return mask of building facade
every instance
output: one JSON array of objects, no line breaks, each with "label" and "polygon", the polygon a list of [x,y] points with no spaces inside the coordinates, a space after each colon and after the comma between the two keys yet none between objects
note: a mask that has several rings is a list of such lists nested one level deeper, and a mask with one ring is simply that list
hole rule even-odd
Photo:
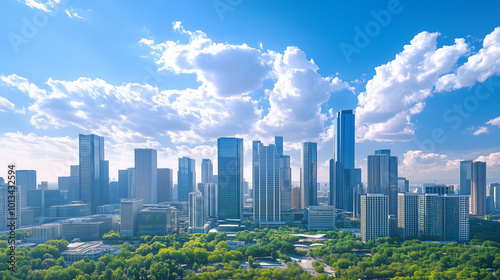
[{"label": "building facade", "polygon": [[367,194],[361,196],[361,233],[362,241],[365,242],[371,240],[375,241],[378,237],[389,237],[389,198],[387,195],[379,194]]},{"label": "building facade", "polygon": [[331,167],[333,170],[332,178],[330,186],[330,200],[329,204],[333,206],[337,209],[342,209],[349,212],[353,211],[353,190],[356,184],[353,173],[355,166],[355,116],[352,110],[342,110],[338,112],[336,117],[333,122],[334,137],[333,138],[333,166]]},{"label": "building facade", "polygon": [[195,160],[188,157],[183,157],[178,159],[178,167],[179,167],[177,175],[178,175],[178,201],[188,201],[189,197],[189,193],[196,190],[196,181],[195,164]]},{"label": "building facade", "polygon": [[135,167],[134,165],[135,177],[135,194],[134,198],[142,198],[144,204],[154,204],[158,202],[158,196],[157,192],[158,188],[157,182],[158,178],[157,169],[157,150],[153,149],[135,149],[134,151]]},{"label": "building facade", "polygon": [[218,178],[218,219],[242,219],[243,207],[243,169],[244,165],[243,156],[243,139],[239,138],[218,138]]},{"label": "building facade", "polygon": [[302,146],[301,161],[301,170],[300,183],[301,181],[300,190],[301,208],[303,209],[308,207],[317,205],[317,144],[313,142],[304,142]]}]

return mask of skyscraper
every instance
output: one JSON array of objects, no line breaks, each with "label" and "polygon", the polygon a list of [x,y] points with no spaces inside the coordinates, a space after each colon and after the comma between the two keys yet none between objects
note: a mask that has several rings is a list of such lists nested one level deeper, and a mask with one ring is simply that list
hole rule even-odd
[{"label": "skyscraper", "polygon": [[317,144],[312,142],[304,142],[301,155],[301,186],[301,208],[304,208],[317,205]]},{"label": "skyscraper", "polygon": [[264,146],[260,141],[253,141],[252,178],[253,186],[254,221],[261,224],[262,227],[277,225],[281,220],[280,182],[280,156],[275,145]]},{"label": "skyscraper", "polygon": [[412,239],[418,237],[418,197],[419,195],[415,193],[398,193],[398,222],[399,236],[405,239]]},{"label": "skyscraper", "polygon": [[218,215],[219,219],[242,219],[243,199],[243,169],[244,165],[243,158],[243,139],[239,138],[218,138]]},{"label": "skyscraper", "polygon": [[291,175],[290,156],[286,155],[283,155],[283,136],[275,136],[275,143],[277,152],[280,158],[280,169],[279,173],[281,201],[281,211],[287,211],[291,210],[291,182],[292,184]]},{"label": "skyscraper", "polygon": [[158,198],[157,195],[157,150],[153,149],[135,149],[135,194],[135,198],[142,198],[144,204],[151,204],[157,203]]},{"label": "skyscraper", "polygon": [[333,158],[333,184],[330,185],[330,205],[334,206],[338,209],[343,209],[347,211],[353,211],[353,188],[355,187],[354,176],[353,174],[355,165],[355,117],[352,110],[341,110],[337,115],[333,122],[334,133],[333,142],[334,147]]},{"label": "skyscraper", "polygon": [[403,177],[398,177],[398,192],[400,192],[404,193],[409,192],[409,180]]},{"label": "skyscraper", "polygon": [[16,173],[16,184],[21,187],[21,192],[22,196],[21,203],[21,207],[26,207],[26,197],[27,190],[37,189],[36,188],[36,170],[17,170]]},{"label": "skyscraper", "polygon": [[211,160],[209,159],[202,159],[201,170],[201,183],[213,183],[213,165]]},{"label": "skyscraper", "polygon": [[205,210],[204,204],[203,197],[202,193],[197,191],[198,192],[193,192],[189,193],[189,227],[192,228],[201,228],[204,226],[205,222],[205,214],[204,210]]},{"label": "skyscraper", "polygon": [[472,163],[471,183],[470,204],[470,211],[472,215],[483,216],[486,214],[486,163],[478,161]]},{"label": "skyscraper", "polygon": [[129,196],[130,191],[129,188],[129,184],[128,180],[129,174],[128,176],[129,171],[127,170],[118,170],[118,195],[119,199],[131,198]]},{"label": "skyscraper", "polygon": [[468,241],[469,231],[469,216],[468,211],[469,207],[468,202],[469,196],[428,194],[418,195],[418,228],[419,238],[430,240],[449,241]]},{"label": "skyscraper", "polygon": [[101,205],[107,204],[110,203],[110,199],[109,194],[110,194],[109,181],[109,161],[105,160],[102,160],[100,166],[100,183],[101,187],[100,191],[101,199]]},{"label": "skyscraper", "polygon": [[102,193],[109,190],[101,184],[106,181],[101,179],[101,172],[105,169],[100,167],[105,165],[104,160],[104,138],[93,134],[89,135],[85,135],[79,134],[79,174],[80,196],[81,200],[90,205],[91,213],[95,215],[97,206],[103,205],[104,200],[107,196]]},{"label": "skyscraper", "polygon": [[471,160],[464,160],[460,161],[460,195],[471,195],[471,181],[472,165],[473,161]]},{"label": "skyscraper", "polygon": [[397,157],[390,155],[390,150],[377,150],[374,155],[368,155],[368,172],[367,193],[377,193],[387,195],[389,198],[389,215],[397,215],[398,199],[397,197],[398,193],[398,169]]},{"label": "skyscraper", "polygon": [[58,188],[61,190],[67,190],[68,192],[68,197],[69,201],[79,201],[80,199],[79,177],[79,166],[77,165],[71,165],[70,168],[70,176],[68,177],[58,177]]},{"label": "skyscraper", "polygon": [[217,203],[218,195],[217,184],[213,183],[201,183],[201,187],[203,187],[199,190],[202,192],[204,198],[205,208],[205,216],[209,218],[215,218],[217,217],[217,213],[218,201]]},{"label": "skyscraper", "polygon": [[173,170],[168,168],[158,168],[157,170],[157,174],[158,178],[157,181],[157,185],[158,203],[163,202],[168,202],[173,201]]},{"label": "skyscraper", "polygon": [[189,201],[189,192],[194,192],[196,189],[196,181],[195,164],[195,160],[188,157],[183,157],[178,159],[178,168],[179,166],[178,173],[178,201]]},{"label": "skyscraper", "polygon": [[375,241],[378,237],[389,237],[389,200],[388,196],[381,194],[371,194],[361,195],[361,233],[362,241],[365,242],[369,240]]}]

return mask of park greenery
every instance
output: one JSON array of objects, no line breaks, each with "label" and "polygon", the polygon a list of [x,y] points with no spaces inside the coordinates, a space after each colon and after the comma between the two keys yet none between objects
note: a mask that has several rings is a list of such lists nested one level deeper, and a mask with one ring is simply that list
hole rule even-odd
[{"label": "park greenery", "polygon": [[[0,279],[57,280],[75,279],[79,280],[150,279],[154,280],[167,279],[331,279],[335,278],[324,273],[326,265],[335,270],[335,277],[347,279],[498,279],[500,275],[500,244],[494,240],[483,240],[482,235],[472,236],[471,244],[425,242],[414,240],[402,241],[390,238],[382,238],[364,243],[350,231],[312,232],[326,234],[327,240],[304,240],[290,234],[297,233],[306,233],[304,229],[284,227],[277,229],[257,229],[251,232],[247,231],[238,232],[233,240],[244,241],[246,246],[231,249],[226,233],[192,234],[175,234],[164,236],[143,236],[138,239],[126,240],[120,233],[110,232],[104,236],[104,241],[114,245],[120,240],[118,255],[106,254],[96,262],[86,259],[68,265],[60,255],[67,247],[69,242],[62,240],[52,240],[33,248],[25,247],[16,249],[17,272],[8,271],[6,243],[0,245]],[[305,254],[316,259],[312,263],[315,273],[311,275],[303,270],[293,259]],[[260,260],[280,262],[284,265],[282,269],[272,269],[264,268],[259,265]],[[297,250],[294,244],[308,244],[318,242],[325,244],[310,250]],[[470,222],[476,227],[485,227],[485,233],[499,224],[479,223]]]}]

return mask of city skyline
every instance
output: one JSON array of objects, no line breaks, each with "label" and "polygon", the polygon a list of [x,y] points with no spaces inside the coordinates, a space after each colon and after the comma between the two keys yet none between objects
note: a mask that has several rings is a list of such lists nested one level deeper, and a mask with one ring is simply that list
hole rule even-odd
[{"label": "city skyline", "polygon": [[[0,22],[5,28],[5,40],[1,40],[0,91],[0,118],[5,123],[0,130],[0,153],[8,155],[0,160],[3,165],[15,162],[20,170],[37,170],[37,182],[46,181],[55,184],[59,176],[70,176],[69,166],[78,164],[78,134],[94,134],[104,137],[110,178],[118,179],[118,171],[133,167],[133,149],[138,148],[158,149],[158,166],[177,171],[177,159],[186,156],[198,162],[207,157],[217,166],[216,138],[235,137],[244,139],[244,173],[250,182],[252,141],[259,140],[268,146],[276,135],[284,136],[283,150],[290,158],[292,181],[299,182],[301,142],[318,142],[318,182],[329,182],[329,162],[333,153],[333,122],[336,112],[352,109],[356,116],[356,151],[354,167],[362,170],[362,181],[367,182],[367,158],[374,150],[389,149],[399,160],[399,175],[414,183],[459,184],[459,162],[466,159],[487,162],[487,183],[500,180],[500,152],[497,139],[500,135],[500,114],[496,109],[500,101],[500,68],[495,63],[499,55],[500,25],[494,12],[499,3],[487,1],[478,5],[454,4],[453,9],[428,9],[425,4],[398,0],[392,7],[386,3],[319,3],[315,6],[293,1],[283,8],[274,2],[246,1],[221,15],[210,3],[197,4],[177,3],[114,5],[121,8],[121,17],[114,15],[112,6],[91,2],[83,4],[60,3],[61,9],[36,1],[8,1],[2,4]],[[37,12],[47,16],[47,22],[33,22]],[[467,11],[470,22],[455,16],[457,11]],[[314,13],[324,11],[314,17],[328,21],[309,21],[308,12]],[[245,24],[252,18],[262,18],[252,26]],[[150,15],[146,18],[133,16],[138,12]],[[0,177],[6,177],[6,168],[0,170]],[[279,20],[275,19],[277,9],[281,10]]]}]

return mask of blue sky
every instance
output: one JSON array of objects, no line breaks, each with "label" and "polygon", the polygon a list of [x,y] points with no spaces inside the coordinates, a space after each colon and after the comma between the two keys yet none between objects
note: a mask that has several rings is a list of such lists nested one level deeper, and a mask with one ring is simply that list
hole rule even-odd
[{"label": "blue sky", "polygon": [[216,159],[215,139],[224,136],[236,136],[245,138],[246,159],[245,178],[250,179],[250,141],[256,140],[271,143],[275,135],[284,135],[285,151],[292,156],[292,177],[298,181],[300,162],[300,142],[318,141],[319,180],[327,181],[328,160],[332,157],[332,116],[340,109],[355,109],[357,131],[356,162],[366,178],[366,157],[377,149],[390,148],[399,159],[399,172],[413,183],[433,182],[458,183],[458,163],[460,159],[487,160],[489,180],[500,180],[500,26],[498,1],[464,2],[394,1],[269,1],[227,0],[203,1],[146,1],[6,0],[0,4],[0,99],[0,165],[15,161],[20,169],[38,169],[38,180],[56,181],[58,176],[69,175],[69,165],[78,163],[78,134],[96,133],[106,138],[106,158],[110,160],[110,176],[116,178],[118,169],[132,167],[134,147],[158,148],[159,166],[177,169],[177,157],[190,156],[197,160],[198,172],[202,157]]}]

